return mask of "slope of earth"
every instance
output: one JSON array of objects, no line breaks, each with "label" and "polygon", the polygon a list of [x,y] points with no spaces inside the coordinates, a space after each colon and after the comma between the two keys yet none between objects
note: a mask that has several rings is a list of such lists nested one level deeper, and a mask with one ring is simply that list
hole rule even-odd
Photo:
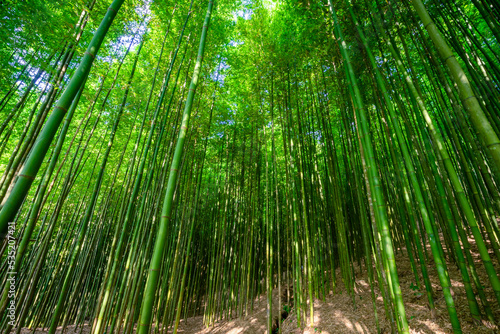
[{"label": "slope of earth", "polygon": [[[335,296],[331,293],[323,300],[314,300],[314,327],[308,327],[298,328],[296,315],[292,310],[291,315],[282,323],[282,333],[306,334],[363,333],[377,333],[377,329],[367,274],[363,266],[360,274],[358,265],[357,268],[355,290],[355,305],[343,285],[339,283]],[[410,263],[405,250],[401,251],[396,255],[396,259],[407,319],[410,327],[410,333],[417,334],[429,334],[433,333],[444,334],[452,333],[452,329],[449,319],[439,280],[431,254],[430,247],[428,247],[429,261],[428,266],[429,274],[435,297],[436,313],[433,318],[430,312],[424,286],[419,291],[415,286],[415,278],[412,272]],[[475,325],[472,321],[464,288],[458,268],[452,263],[448,262],[448,267],[455,304],[463,333],[475,333],[488,334],[499,333],[498,327],[485,320],[479,325]],[[472,253],[481,282],[485,285],[485,292],[494,313],[495,319],[500,319],[500,311],[492,290],[488,285],[488,277],[481,262],[480,256],[475,247],[474,239],[469,239]],[[378,288],[375,288],[377,310],[381,333],[390,333],[390,324],[385,315],[383,300]],[[495,261],[493,261],[498,273],[500,271]],[[336,277],[341,277],[339,270]],[[476,297],[480,304],[479,296]]]}]

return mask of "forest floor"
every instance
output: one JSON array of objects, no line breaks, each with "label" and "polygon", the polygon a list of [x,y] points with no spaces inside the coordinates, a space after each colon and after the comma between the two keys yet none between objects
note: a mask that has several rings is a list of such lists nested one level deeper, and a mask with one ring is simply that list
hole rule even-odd
[{"label": "forest floor", "polygon": [[[288,317],[281,323],[281,333],[286,334],[300,334],[373,333],[377,332],[369,283],[366,270],[363,265],[355,267],[356,274],[355,287],[355,307],[352,299],[342,283],[338,283],[335,295],[331,290],[324,300],[314,300],[314,327],[298,327],[295,309],[292,308]],[[452,330],[436,269],[429,249],[429,273],[435,296],[436,314],[432,318],[428,307],[428,303],[423,282],[420,290],[415,290],[415,278],[412,272],[410,262],[405,252],[401,251],[395,255],[408,324],[412,334],[428,334],[432,333],[445,334],[452,333]],[[239,318],[221,320],[208,328],[203,325],[203,316],[192,317],[181,321],[178,332],[184,334],[235,334],[239,333],[258,334],[266,333],[267,306],[267,296],[263,295],[254,302],[253,312],[247,316]],[[448,263],[448,268],[458,316],[464,333],[470,333],[491,334],[500,332],[497,326],[485,321],[480,325],[473,325],[464,288],[459,271],[454,264]],[[485,287],[485,292],[491,305],[496,319],[500,319],[500,311],[478,253],[474,248],[474,243],[471,239],[472,254],[477,262],[476,267],[481,281]],[[383,333],[390,333],[390,324],[385,315],[383,300],[378,287],[375,287],[376,305],[380,327]],[[85,325],[81,327],[69,326],[64,333],[71,334],[88,334],[91,326]],[[277,289],[273,293],[273,318],[278,318],[278,307],[279,295]],[[33,330],[23,329],[21,334],[32,334]],[[341,274],[338,269],[335,276],[340,280]],[[45,333],[42,329],[35,333]],[[497,265],[497,274],[500,271]]]},{"label": "forest floor", "polygon": [[[331,293],[323,300],[314,300],[314,327],[298,327],[296,313],[292,311],[289,316],[281,325],[282,333],[305,334],[366,333],[377,333],[376,323],[367,271],[363,265],[355,267],[355,307],[352,299],[342,283],[338,283],[335,294]],[[436,311],[433,317],[428,306],[428,301],[423,281],[420,274],[421,289],[417,290],[415,277],[411,269],[411,264],[405,249],[396,253],[396,262],[405,308],[408,323],[412,334],[429,334],[433,333],[444,334],[453,333],[437,272],[432,256],[430,246],[428,246],[428,271],[434,294],[434,299]],[[500,332],[497,326],[484,319],[480,325],[474,324],[470,315],[467,298],[458,267],[454,264],[448,261],[448,268],[456,309],[463,333],[491,334]],[[473,239],[469,238],[471,253],[474,259],[479,277],[496,320],[500,319],[500,309]],[[376,306],[381,333],[390,333],[390,323],[385,314],[383,299],[377,284],[375,284]],[[494,258],[493,251],[489,251],[498,274],[500,274],[500,268]],[[340,270],[336,270],[337,280],[341,278]],[[480,305],[479,296],[475,297]],[[417,270],[421,270],[417,262]]]}]

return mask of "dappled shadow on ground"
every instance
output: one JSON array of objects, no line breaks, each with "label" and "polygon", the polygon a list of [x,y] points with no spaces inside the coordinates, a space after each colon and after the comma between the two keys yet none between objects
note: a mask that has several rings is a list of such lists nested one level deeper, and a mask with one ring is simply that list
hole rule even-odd
[{"label": "dappled shadow on ground", "polygon": [[[355,301],[347,292],[342,283],[338,284],[335,295],[331,292],[324,300],[314,300],[314,326],[304,326],[304,320],[301,328],[298,326],[296,312],[292,310],[290,316],[282,325],[282,333],[306,334],[363,333],[377,333],[377,329],[367,274],[364,266],[356,266]],[[411,269],[411,264],[404,249],[397,253],[396,259],[407,319],[412,334],[443,334],[453,333],[438,277],[430,250],[428,249],[429,261],[428,266],[430,279],[433,289],[436,308],[435,317],[431,316],[422,277],[420,275],[421,288],[417,290],[415,277]],[[481,325],[473,325],[461,276],[455,264],[448,262],[448,268],[458,316],[464,333],[475,333],[488,334],[499,333],[499,329],[485,320]],[[474,245],[474,240],[471,239],[472,252],[480,279],[484,287],[489,302],[493,309],[495,318],[500,320],[500,311],[486,273]],[[387,319],[385,313],[383,299],[376,283],[376,306],[380,327],[382,333],[390,333],[390,323]],[[341,274],[338,269],[335,276],[340,279]],[[500,273],[497,263],[493,261],[498,273]],[[310,319],[308,314],[306,319]]]},{"label": "dappled shadow on ground", "polygon": [[[203,324],[203,316],[199,316],[180,321],[178,333],[187,334],[236,334],[240,333],[257,334],[262,334],[267,332],[267,296],[264,295],[254,300],[253,306],[253,310],[249,310],[249,314],[240,318],[235,317],[231,319],[223,319],[218,321],[210,327],[205,327]],[[278,316],[279,312],[278,306],[279,296],[277,289],[273,290],[273,318]]]}]

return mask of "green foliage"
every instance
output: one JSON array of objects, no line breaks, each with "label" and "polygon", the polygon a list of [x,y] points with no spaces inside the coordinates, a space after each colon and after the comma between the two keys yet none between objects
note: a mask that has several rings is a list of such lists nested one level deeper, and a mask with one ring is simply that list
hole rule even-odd
[{"label": "green foliage", "polygon": [[[285,313],[295,311],[299,323],[312,295],[319,299],[330,292],[350,295],[355,302],[354,283],[359,271],[353,267],[366,260],[373,305],[378,295],[384,298],[385,317],[400,318],[387,277],[387,245],[410,257],[415,280],[409,286],[415,296],[422,296],[420,279],[428,265],[425,249],[430,229],[442,236],[437,249],[457,259],[474,320],[484,314],[491,321],[496,310],[487,300],[500,291],[494,284],[482,290],[468,244],[471,226],[464,213],[476,218],[489,248],[481,253],[500,260],[499,230],[495,220],[500,212],[498,169],[471,123],[448,72],[409,1],[332,1],[339,23],[336,27],[326,2],[301,0],[216,0],[199,80],[173,198],[171,215],[164,235],[165,247],[158,273],[158,287],[153,294],[156,326],[169,325],[175,315],[182,278],[187,279],[182,310],[187,316],[204,313],[206,325],[248,312],[255,297],[262,294],[267,271],[275,273],[271,279],[297,284],[294,304],[282,305]],[[45,194],[20,268],[19,286],[27,289],[18,304],[27,305],[24,326],[47,326],[70,260],[75,255],[75,274],[71,274],[65,312],[66,321],[78,323],[102,311],[109,326],[124,327],[136,322],[161,217],[161,207],[194,68],[208,1],[195,1],[175,60],[169,67],[192,1],[125,1],[94,61]],[[4,0],[0,2],[0,187],[7,195],[54,106],[75,72],[111,1]],[[427,9],[469,78],[494,131],[499,132],[500,51],[495,29],[498,25],[498,8],[492,0],[477,1],[491,5],[494,24],[488,24],[473,0],[449,2],[427,1]],[[30,215],[59,134],[59,129],[16,220],[16,238],[23,237],[24,223]],[[140,42],[144,42],[123,111],[121,105]],[[378,207],[387,206],[387,239],[382,240]],[[107,163],[102,164],[113,125],[121,113]],[[353,73],[346,72],[347,58],[338,48],[339,31],[343,36]],[[449,185],[451,168],[455,169],[462,193]],[[102,310],[99,301],[108,286],[111,297]],[[430,124],[434,124],[443,141],[430,137]],[[367,43],[356,29],[349,5],[355,14]],[[82,230],[82,255],[73,253]],[[371,65],[367,47],[372,51],[380,79]],[[115,281],[106,276],[116,258]],[[122,254],[114,254],[118,238],[123,238]],[[78,22],[89,14],[80,38]],[[88,230],[83,229],[83,213],[89,212]],[[460,198],[472,204],[469,212],[458,202]],[[432,308],[432,287],[425,287]],[[405,75],[416,87],[416,94],[409,88]],[[425,122],[422,105],[433,123]],[[157,103],[165,85],[164,103]],[[403,144],[409,152],[403,164]],[[369,145],[373,147],[373,156],[365,155]],[[138,191],[133,195],[135,181],[140,180]],[[5,320],[0,314],[0,326],[7,326]],[[400,137],[393,131],[399,123]],[[28,290],[32,281],[38,289]],[[338,267],[343,278],[335,277]],[[360,108],[367,116],[361,120]],[[140,170],[142,156],[146,166]],[[340,281],[346,288],[336,289]],[[475,313],[474,303],[482,307]]]}]

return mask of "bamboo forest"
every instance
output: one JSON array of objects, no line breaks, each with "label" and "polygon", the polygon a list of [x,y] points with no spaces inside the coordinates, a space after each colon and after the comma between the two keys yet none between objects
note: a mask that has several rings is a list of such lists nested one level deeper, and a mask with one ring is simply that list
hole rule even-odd
[{"label": "bamboo forest", "polygon": [[138,334],[265,333],[500,333],[500,1],[491,0],[1,0],[0,13],[0,333]]}]

